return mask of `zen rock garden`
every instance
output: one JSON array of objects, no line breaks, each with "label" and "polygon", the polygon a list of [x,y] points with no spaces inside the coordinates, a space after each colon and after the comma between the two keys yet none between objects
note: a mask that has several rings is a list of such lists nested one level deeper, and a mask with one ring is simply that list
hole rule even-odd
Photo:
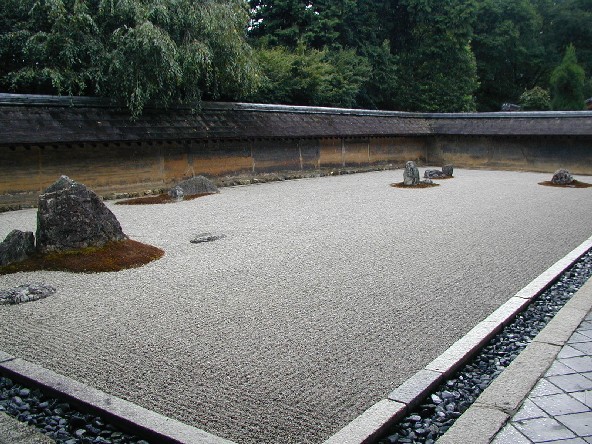
[{"label": "zen rock garden", "polygon": [[[0,274],[18,271],[30,271],[41,269],[83,272],[116,271],[127,268],[136,267],[161,257],[165,253],[160,249],[131,240],[125,235],[119,222],[115,216],[92,190],[66,176],[62,176],[39,196],[36,233],[13,230],[0,245]],[[20,297],[15,299],[27,299]]]},{"label": "zen rock garden", "polygon": [[177,202],[185,200],[190,200],[212,194],[220,193],[218,187],[210,180],[203,176],[195,176],[180,182],[171,188],[168,192],[153,196],[129,199],[117,202],[118,205],[135,205],[158,204]]},{"label": "zen rock garden", "polygon": [[566,169],[558,169],[553,175],[550,181],[541,182],[538,184],[547,186],[565,188],[585,188],[592,187],[592,184],[587,183],[579,181],[574,179],[571,173]]},{"label": "zen rock garden", "polygon": [[393,186],[400,187],[413,187],[422,188],[436,186],[432,179],[445,179],[453,177],[453,165],[447,165],[443,166],[442,170],[428,169],[424,171],[424,180],[420,180],[419,170],[414,161],[407,161],[405,167],[403,174],[403,182],[398,184],[393,184]]},{"label": "zen rock garden", "polygon": [[0,245],[0,267],[24,260],[36,252],[43,253],[72,250],[90,247],[100,247],[111,241],[120,241],[127,238],[115,216],[94,192],[66,176],[62,176],[39,196],[36,237],[32,232],[23,232],[19,230],[13,230]]}]

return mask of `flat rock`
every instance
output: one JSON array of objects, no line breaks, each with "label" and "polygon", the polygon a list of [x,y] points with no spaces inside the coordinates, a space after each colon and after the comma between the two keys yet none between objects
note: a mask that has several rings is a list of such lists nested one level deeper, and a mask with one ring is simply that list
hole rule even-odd
[{"label": "flat rock", "polygon": [[0,290],[0,305],[11,304],[17,304],[42,299],[54,294],[56,291],[55,287],[46,284],[38,283],[34,283],[32,284],[26,284],[7,290]]},{"label": "flat rock", "polygon": [[61,251],[84,248],[94,246],[100,247],[111,241],[118,241],[126,238],[118,221],[115,216],[95,193],[83,185],[72,180],[66,176],[62,176],[59,180],[49,187],[39,198],[37,218],[37,250],[41,252]]},{"label": "flat rock", "polygon": [[6,237],[2,243],[0,243],[0,266],[4,266],[13,263],[22,261],[35,252],[35,238],[33,232],[25,232],[18,230],[12,230]]},{"label": "flat rock", "polygon": [[432,179],[445,178],[446,176],[443,171],[432,169],[426,169],[424,173],[424,178],[428,179]]},{"label": "flat rock", "polygon": [[202,233],[197,235],[189,242],[193,243],[199,243],[210,242],[221,239],[225,238],[226,236],[225,234],[217,233]]}]

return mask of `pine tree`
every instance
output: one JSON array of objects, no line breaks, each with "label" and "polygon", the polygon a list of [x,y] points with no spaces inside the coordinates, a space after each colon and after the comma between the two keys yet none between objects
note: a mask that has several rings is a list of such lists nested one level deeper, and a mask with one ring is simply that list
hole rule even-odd
[{"label": "pine tree", "polygon": [[550,82],[551,88],[551,105],[554,110],[582,110],[584,107],[584,93],[585,75],[584,70],[577,62],[576,50],[574,46],[570,44],[566,49],[565,54],[561,63],[552,73]]}]

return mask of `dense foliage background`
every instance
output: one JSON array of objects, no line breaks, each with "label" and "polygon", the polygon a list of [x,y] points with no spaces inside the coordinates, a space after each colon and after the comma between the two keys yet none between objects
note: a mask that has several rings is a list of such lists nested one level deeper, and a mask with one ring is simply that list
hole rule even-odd
[{"label": "dense foliage background", "polygon": [[0,5],[0,90],[11,92],[106,96],[126,103],[136,116],[149,102],[163,107],[173,103],[199,103],[200,99],[421,111],[474,111],[499,110],[502,103],[519,103],[526,109],[584,109],[584,98],[592,96],[592,0],[35,0],[33,0],[1,0]]}]

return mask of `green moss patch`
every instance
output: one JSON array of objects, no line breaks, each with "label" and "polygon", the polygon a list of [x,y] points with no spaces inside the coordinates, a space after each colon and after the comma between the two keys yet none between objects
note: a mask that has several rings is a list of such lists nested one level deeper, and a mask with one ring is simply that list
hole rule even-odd
[{"label": "green moss patch", "polygon": [[570,184],[563,185],[561,184],[556,184],[551,181],[547,181],[541,182],[538,184],[540,185],[563,188],[587,188],[592,187],[592,184],[587,183],[576,180],[575,180]]},{"label": "green moss patch", "polygon": [[[119,201],[114,204],[119,205],[141,205],[158,204],[173,203],[178,201],[165,193],[154,196],[141,197]],[[197,194],[184,196],[184,200],[191,200],[216,193],[203,193]]]},{"label": "green moss patch", "polygon": [[122,241],[110,242],[101,247],[92,247],[76,250],[46,253],[46,254],[37,253],[23,261],[5,266],[0,268],[0,275],[19,272],[25,272],[42,270],[63,271],[78,273],[110,272],[139,267],[164,256],[164,251],[158,248],[132,240],[127,239]]},{"label": "green moss patch", "polygon": [[430,184],[424,183],[420,183],[416,185],[404,185],[404,181],[399,183],[395,183],[391,184],[391,187],[409,189],[420,189],[436,187],[441,186],[438,184],[434,184],[436,183]]}]

